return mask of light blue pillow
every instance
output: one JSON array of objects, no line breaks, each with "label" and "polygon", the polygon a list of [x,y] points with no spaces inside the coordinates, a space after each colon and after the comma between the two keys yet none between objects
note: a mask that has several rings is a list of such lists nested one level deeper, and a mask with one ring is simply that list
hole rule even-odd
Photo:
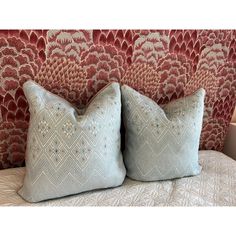
[{"label": "light blue pillow", "polygon": [[125,177],[126,172],[120,148],[121,100],[120,88],[119,84],[114,82],[108,85],[99,92],[93,99],[82,114],[78,109],[62,98],[49,92],[39,85],[32,81],[28,81],[23,86],[26,97],[29,103],[30,113],[30,119],[27,142],[26,159],[26,173],[23,186],[18,193],[26,200],[30,202],[36,202],[48,199],[56,198],[91,190],[118,186],[122,184]]},{"label": "light blue pillow", "polygon": [[204,104],[204,97],[205,93],[204,89],[200,89],[192,95],[175,100],[166,105],[162,108],[153,101],[147,97],[142,95],[124,84],[121,88],[122,94],[123,118],[126,132],[125,149],[123,154],[128,176],[134,180],[149,181],[163,180],[195,175],[200,174],[201,168],[198,163],[198,154],[200,135],[202,127]]}]

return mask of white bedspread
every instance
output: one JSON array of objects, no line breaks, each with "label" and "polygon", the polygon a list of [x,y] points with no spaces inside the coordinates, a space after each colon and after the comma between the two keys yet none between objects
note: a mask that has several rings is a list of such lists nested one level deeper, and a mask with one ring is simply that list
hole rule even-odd
[{"label": "white bedspread", "polygon": [[0,171],[0,205],[23,205],[46,206],[228,206],[232,205],[236,206],[236,161],[219,152],[213,151],[199,151],[200,163],[203,168],[201,174],[197,176],[178,179],[170,181],[148,182],[139,182],[126,178],[122,186],[113,189],[99,190],[53,200],[32,204],[25,202],[17,193],[17,191],[23,183],[25,168],[18,168],[3,170]]}]

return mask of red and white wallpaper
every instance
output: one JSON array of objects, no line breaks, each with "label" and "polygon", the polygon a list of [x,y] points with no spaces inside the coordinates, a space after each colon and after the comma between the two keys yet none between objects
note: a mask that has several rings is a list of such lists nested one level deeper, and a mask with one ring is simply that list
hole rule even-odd
[{"label": "red and white wallpaper", "polygon": [[34,80],[49,90],[65,98],[79,107],[84,106],[92,96],[110,81],[116,81],[127,84],[156,101],[160,105],[167,103],[172,100],[192,93],[202,86],[206,91],[204,122],[201,137],[200,149],[222,150],[225,136],[236,102],[236,30],[8,30],[0,30],[0,169],[24,165],[24,160],[29,116],[28,105],[22,89],[22,84],[28,79]]}]

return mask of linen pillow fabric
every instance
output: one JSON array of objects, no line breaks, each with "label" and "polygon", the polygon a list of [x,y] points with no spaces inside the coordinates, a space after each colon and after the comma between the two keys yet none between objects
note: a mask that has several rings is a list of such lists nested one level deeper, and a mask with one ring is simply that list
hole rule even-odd
[{"label": "linen pillow fabric", "polygon": [[204,105],[204,97],[205,93],[204,89],[200,89],[193,95],[175,100],[166,105],[162,108],[153,101],[147,97],[142,95],[124,84],[121,88],[122,94],[123,118],[126,131],[125,149],[123,154],[128,176],[133,179],[144,181],[164,180],[200,174],[201,168],[198,163],[198,152],[200,136],[202,125]]},{"label": "linen pillow fabric", "polygon": [[82,114],[66,100],[47,91],[33,81],[29,81],[24,84],[23,89],[29,103],[30,111],[30,121],[27,141],[26,160],[26,174],[23,186],[18,193],[26,200],[30,202],[36,202],[48,199],[56,198],[95,189],[114,187],[122,184],[126,173],[120,149],[121,100],[120,96],[120,88],[118,83],[112,83],[99,92]]}]

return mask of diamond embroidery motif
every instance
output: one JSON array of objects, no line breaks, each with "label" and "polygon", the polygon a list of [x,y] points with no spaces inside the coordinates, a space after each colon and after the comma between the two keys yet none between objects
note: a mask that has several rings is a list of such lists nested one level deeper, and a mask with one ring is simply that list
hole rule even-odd
[{"label": "diamond embroidery motif", "polygon": [[33,166],[35,166],[38,162],[41,156],[42,151],[42,147],[41,147],[39,142],[36,137],[37,136],[33,136],[28,148],[28,150],[30,154],[32,157],[31,161],[32,161]]},{"label": "diamond embroidery motif", "polygon": [[72,152],[78,162],[77,163],[78,166],[83,170],[87,167],[89,160],[89,158],[92,154],[92,148],[88,141],[86,141],[86,139],[82,137],[78,142],[76,146],[72,149]]},{"label": "diamond embroidery motif", "polygon": [[[155,162],[154,164],[150,164],[145,158],[138,158],[135,160],[137,167],[144,176],[148,174],[147,173],[152,171],[152,170],[155,166]],[[145,156],[148,152],[150,156],[155,157],[155,154],[151,146],[148,142],[144,142],[144,143],[140,149],[140,151],[139,155]]]},{"label": "diamond embroidery motif", "polygon": [[140,135],[140,134],[143,130],[145,126],[146,122],[146,120],[144,118],[142,113],[138,113],[136,110],[132,112],[131,115],[132,117],[129,122],[132,124],[130,125],[135,125],[136,132]]},{"label": "diamond embroidery motif", "polygon": [[62,130],[65,136],[69,138],[70,138],[74,135],[76,131],[76,127],[75,126],[72,122],[68,120],[62,127]]},{"label": "diamond embroidery motif", "polygon": [[158,117],[158,119],[156,116],[156,118],[150,121],[150,126],[152,134],[153,134],[158,142],[159,142],[160,139],[168,132],[168,128],[167,128],[169,125],[168,121],[164,119]]},{"label": "diamond embroidery motif", "polygon": [[58,123],[65,115],[66,109],[65,105],[60,102],[55,102],[53,103],[52,103],[48,105],[47,104],[47,108],[51,118],[53,119],[55,123]]},{"label": "diamond embroidery motif", "polygon": [[48,158],[49,158],[54,167],[58,168],[66,161],[68,154],[68,152],[66,148],[65,147],[64,143],[61,138],[57,135],[55,135],[55,136],[51,138],[51,141],[48,146],[47,150],[48,154]]},{"label": "diamond embroidery motif", "polygon": [[48,141],[52,136],[54,131],[55,131],[53,128],[53,122],[48,114],[48,111],[42,109],[39,113],[38,111],[36,116],[35,114],[35,120],[31,122],[35,125],[33,125],[34,133],[37,138],[38,142],[43,146],[45,146]]},{"label": "diamond embroidery motif", "polygon": [[51,128],[48,122],[43,118],[43,119],[39,121],[38,126],[38,131],[42,136],[44,138],[46,134],[50,131]]},{"label": "diamond embroidery motif", "polygon": [[99,125],[99,123],[95,120],[97,119],[93,118],[92,119],[89,125],[88,124],[88,129],[91,134],[95,137],[96,137],[101,127],[101,125]]}]

